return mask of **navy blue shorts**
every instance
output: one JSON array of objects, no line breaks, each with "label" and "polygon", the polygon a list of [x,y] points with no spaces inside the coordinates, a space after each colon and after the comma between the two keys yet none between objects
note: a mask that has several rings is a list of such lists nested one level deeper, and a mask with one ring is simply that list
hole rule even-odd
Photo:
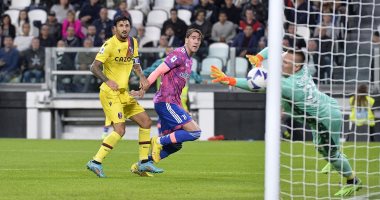
[{"label": "navy blue shorts", "polygon": [[159,119],[161,123],[161,133],[165,135],[182,128],[182,126],[192,120],[191,116],[182,108],[178,105],[164,102],[159,102],[161,103],[155,103],[155,109],[159,117]]}]

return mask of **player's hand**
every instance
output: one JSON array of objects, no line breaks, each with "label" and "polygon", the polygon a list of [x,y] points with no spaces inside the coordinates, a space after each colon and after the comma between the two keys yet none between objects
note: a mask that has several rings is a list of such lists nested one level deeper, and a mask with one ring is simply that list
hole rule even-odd
[{"label": "player's hand", "polygon": [[141,76],[140,79],[140,86],[139,88],[145,91],[148,90],[150,85],[148,81],[145,76]]},{"label": "player's hand", "polygon": [[118,90],[118,85],[115,81],[111,80],[108,80],[106,83],[111,89],[115,91]]},{"label": "player's hand", "polygon": [[132,90],[129,92],[131,96],[140,98],[144,98],[143,97],[145,93],[145,91],[141,89],[138,91]]},{"label": "player's hand", "polygon": [[226,76],[220,69],[214,66],[211,66],[211,72],[210,77],[213,78],[212,82],[215,83],[219,83],[217,82],[227,85],[235,86],[236,84],[236,80],[235,78]]},{"label": "player's hand", "polygon": [[265,59],[259,54],[255,55],[246,55],[246,58],[248,58],[249,62],[253,65],[257,67],[261,67],[262,63],[262,61]]}]

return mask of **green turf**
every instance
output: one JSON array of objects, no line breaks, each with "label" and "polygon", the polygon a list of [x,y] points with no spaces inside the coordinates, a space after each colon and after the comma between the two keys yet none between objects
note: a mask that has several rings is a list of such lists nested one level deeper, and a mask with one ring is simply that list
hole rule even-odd
[{"label": "green turf", "polygon": [[[251,142],[220,141],[212,142],[192,142],[186,143],[181,151],[162,161],[158,166],[167,171],[152,178],[139,177],[129,172],[129,167],[137,158],[137,141],[121,141],[104,163],[105,172],[108,178],[100,179],[85,169],[85,164],[95,154],[101,141],[32,140],[0,139],[0,199],[144,199],[263,199],[264,189],[264,142],[259,141]],[[293,144],[293,159],[286,155],[282,155],[281,163],[301,169],[291,172],[282,166],[281,179],[282,199],[290,199],[286,194],[311,196],[316,195],[320,198],[328,198],[340,188],[337,184],[340,180],[336,172],[328,176],[306,171],[308,170],[320,170],[326,162],[315,159],[316,154],[312,145]],[[373,162],[367,167],[367,161],[357,161],[355,166],[362,178],[365,188],[356,195],[379,191],[379,187],[370,189],[368,188],[380,185],[379,174],[367,178],[364,172],[380,172],[379,161]],[[380,152],[379,147],[368,152],[364,148],[356,151],[356,158],[366,158],[379,159]],[[283,152],[290,152],[290,143],[283,142],[282,148]],[[353,155],[352,148],[344,151],[349,157]],[[293,184],[286,183],[283,179],[292,180]],[[327,186],[328,180],[336,185]],[[379,143],[373,143],[372,146],[379,146]],[[311,184],[317,184],[316,188]]]}]

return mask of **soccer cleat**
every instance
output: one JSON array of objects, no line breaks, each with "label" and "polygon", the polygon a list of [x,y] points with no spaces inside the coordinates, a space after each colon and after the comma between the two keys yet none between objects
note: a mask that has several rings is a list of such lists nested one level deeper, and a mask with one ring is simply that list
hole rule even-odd
[{"label": "soccer cleat", "polygon": [[153,174],[149,172],[145,171],[141,171],[140,173],[138,166],[138,163],[137,162],[133,164],[132,165],[130,170],[131,172],[143,177],[153,177]]},{"label": "soccer cleat", "polygon": [[143,163],[139,162],[138,165],[138,171],[142,173],[142,172],[159,173],[163,173],[164,171],[163,169],[156,167],[153,163],[153,161],[151,161]]},{"label": "soccer cleat", "polygon": [[151,151],[152,158],[155,163],[157,163],[161,160],[160,155],[160,153],[162,149],[162,145],[158,143],[157,144],[157,139],[158,137],[156,136],[154,137],[152,137],[151,141],[151,145],[152,153]]},{"label": "soccer cleat", "polygon": [[106,178],[105,174],[104,174],[102,165],[101,164],[97,164],[91,161],[89,161],[86,166],[87,166],[87,169],[93,172],[100,178]]},{"label": "soccer cleat", "polygon": [[362,187],[362,183],[360,179],[358,178],[354,178],[356,179],[354,184],[347,184],[343,187],[336,193],[335,192],[335,196],[340,196],[344,197],[345,196],[349,196],[351,195],[356,191],[360,190]]},{"label": "soccer cleat", "polygon": [[322,168],[321,173],[326,174],[327,174],[333,171],[334,170],[333,165],[329,162]]}]

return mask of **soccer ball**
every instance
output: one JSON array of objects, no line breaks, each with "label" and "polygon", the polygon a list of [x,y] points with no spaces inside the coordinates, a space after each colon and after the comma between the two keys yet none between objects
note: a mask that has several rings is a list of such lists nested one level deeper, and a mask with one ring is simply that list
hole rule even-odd
[{"label": "soccer ball", "polygon": [[261,67],[256,67],[249,71],[249,72],[247,76],[247,82],[250,89],[254,90],[263,89],[266,87],[267,71],[267,70]]}]

